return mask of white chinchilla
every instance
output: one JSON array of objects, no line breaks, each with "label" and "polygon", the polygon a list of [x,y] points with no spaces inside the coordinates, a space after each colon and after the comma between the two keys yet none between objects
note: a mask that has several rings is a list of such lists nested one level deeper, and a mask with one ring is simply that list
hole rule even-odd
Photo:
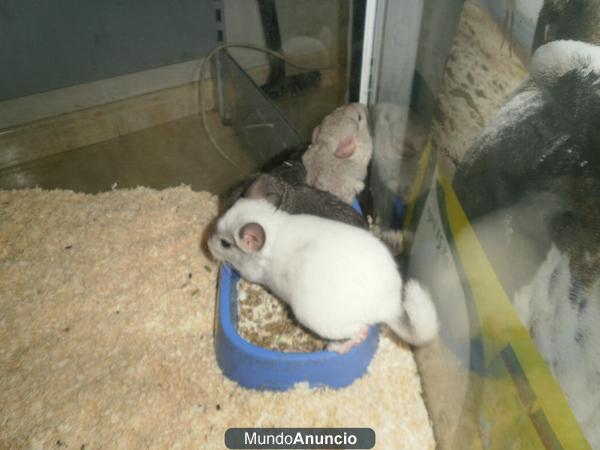
[{"label": "white chinchilla", "polygon": [[304,154],[302,159],[306,170],[306,184],[331,193],[350,204],[357,194],[363,190],[368,167],[373,151],[373,147],[369,129],[367,107],[358,103],[352,103],[338,108],[324,118],[321,124],[314,129],[310,146]]},{"label": "white chinchilla", "polygon": [[291,215],[277,209],[265,199],[240,199],[218,220],[215,230],[208,243],[211,253],[218,259],[231,263],[247,280],[264,285],[282,300],[289,304],[299,322],[325,339],[348,341],[331,343],[328,349],[343,353],[366,338],[369,324],[386,323],[404,340],[414,345],[424,344],[434,339],[438,331],[438,323],[435,308],[427,292],[413,279],[404,286],[394,260],[385,246],[368,232],[357,227],[310,215]]}]

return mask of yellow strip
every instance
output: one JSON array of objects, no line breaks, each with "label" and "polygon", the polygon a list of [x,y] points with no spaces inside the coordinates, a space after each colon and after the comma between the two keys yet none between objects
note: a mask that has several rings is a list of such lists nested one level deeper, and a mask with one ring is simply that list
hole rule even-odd
[{"label": "yellow strip", "polygon": [[[483,405],[485,414],[510,423],[519,414],[531,414],[536,408],[541,408],[560,443],[564,449],[591,449],[580,428],[558,384],[551,374],[533,342],[515,312],[507,296],[475,234],[454,192],[441,164],[437,164],[438,181],[443,188],[449,223],[456,247],[472,292],[481,328],[481,337],[484,346],[486,367],[495,375],[493,381],[487,378]],[[514,351],[537,398],[536,402],[529,411],[501,410],[515,407],[515,401],[518,397],[516,390],[498,353],[508,344],[512,345]],[[518,436],[524,442],[534,442],[535,429],[522,421],[518,423],[521,429],[510,428],[503,430],[512,433],[533,434],[530,436]],[[500,448],[493,442],[499,442],[492,439],[492,448]],[[536,448],[542,448],[538,439]],[[491,424],[493,429],[499,424]]]}]

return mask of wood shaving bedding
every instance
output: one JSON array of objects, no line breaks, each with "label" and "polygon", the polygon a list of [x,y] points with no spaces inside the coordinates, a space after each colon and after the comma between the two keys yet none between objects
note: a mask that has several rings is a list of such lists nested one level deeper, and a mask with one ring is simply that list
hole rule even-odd
[{"label": "wood shaving bedding", "polygon": [[115,448],[223,448],[223,436],[228,427],[335,427],[363,426],[375,429],[379,449],[433,449],[436,445],[421,394],[421,385],[411,350],[385,331],[367,375],[342,390],[310,389],[303,385],[284,393],[248,390],[225,378],[216,363],[213,336],[214,312],[218,267],[199,250],[200,237],[217,212],[216,197],[181,187],[159,191],[143,188],[90,195],[40,190],[0,191],[0,448]]}]

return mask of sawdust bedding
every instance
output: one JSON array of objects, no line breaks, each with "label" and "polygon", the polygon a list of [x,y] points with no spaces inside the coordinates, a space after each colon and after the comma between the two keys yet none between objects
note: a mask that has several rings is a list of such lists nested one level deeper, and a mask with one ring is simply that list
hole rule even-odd
[{"label": "sawdust bedding", "polygon": [[212,337],[218,266],[199,250],[200,235],[217,213],[216,198],[207,193],[197,193],[184,186],[160,191],[142,188],[90,195],[44,190],[0,191],[0,448],[222,448],[226,428],[249,426],[366,426],[376,430],[378,449],[429,449],[435,446],[412,351],[384,331],[368,374],[343,390],[310,389],[303,385],[284,393],[261,392],[243,389],[222,375],[216,363]]}]

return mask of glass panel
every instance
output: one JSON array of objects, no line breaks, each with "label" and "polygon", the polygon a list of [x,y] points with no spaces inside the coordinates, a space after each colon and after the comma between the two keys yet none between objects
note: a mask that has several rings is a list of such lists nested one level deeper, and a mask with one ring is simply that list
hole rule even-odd
[{"label": "glass panel", "polygon": [[219,53],[220,74],[226,110],[222,112],[225,121],[231,124],[257,167],[260,167],[284,149],[293,147],[302,142],[299,135],[279,109],[265,94],[231,56],[227,50]]},{"label": "glass panel", "polygon": [[380,10],[378,53],[370,97],[375,144],[371,183],[377,220],[390,230],[402,225],[410,244],[407,272],[427,285],[436,300],[442,328],[439,341],[416,351],[439,448],[600,448],[600,353],[595,349],[600,342],[600,288],[600,176],[598,117],[600,66],[599,2],[487,0],[459,2],[387,2]]}]

